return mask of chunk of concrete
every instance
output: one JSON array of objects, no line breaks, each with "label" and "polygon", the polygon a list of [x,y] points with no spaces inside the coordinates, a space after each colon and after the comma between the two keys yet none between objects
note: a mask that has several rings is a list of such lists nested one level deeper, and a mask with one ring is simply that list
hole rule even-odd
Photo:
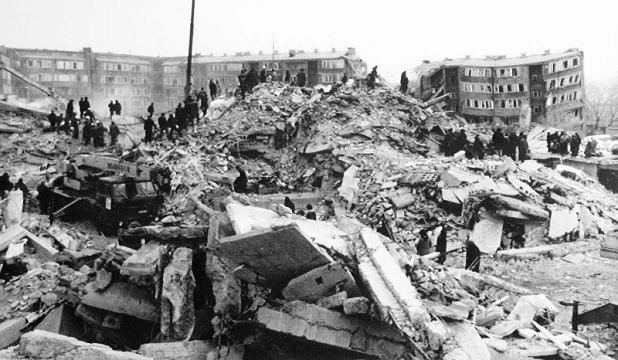
[{"label": "chunk of concrete", "polygon": [[541,294],[535,295],[521,296],[507,318],[507,320],[520,320],[524,325],[528,326],[538,316],[542,316],[550,320],[556,319],[555,318],[559,312],[559,310],[545,295]]},{"label": "chunk of concrete", "polygon": [[447,322],[447,326],[452,334],[455,341],[464,353],[468,355],[470,359],[481,360],[491,360],[491,355],[486,345],[480,337],[473,324],[466,322]]},{"label": "chunk of concrete", "polygon": [[73,308],[72,308],[62,303],[60,306],[54,309],[47,315],[45,317],[42,322],[37,325],[36,329],[68,336],[75,337],[81,336],[83,333],[83,325],[80,320],[75,316]]},{"label": "chunk of concrete", "polygon": [[314,269],[290,281],[282,291],[283,296],[288,300],[302,300],[308,302],[314,302],[322,297],[332,295],[338,290],[343,290],[350,296],[355,296],[360,294],[355,281],[350,272],[342,265],[338,263],[332,263]]},{"label": "chunk of concrete", "polygon": [[146,321],[155,322],[158,320],[157,307],[154,303],[152,297],[145,291],[135,285],[119,282],[111,284],[104,292],[97,292],[94,282],[86,285],[86,294],[82,297],[81,302],[86,305],[113,312],[132,316]]},{"label": "chunk of concrete", "polygon": [[437,320],[431,322],[427,324],[426,331],[429,344],[430,348],[435,351],[439,351],[442,346],[445,342],[448,335],[448,331],[446,327],[442,321]]},{"label": "chunk of concrete", "polygon": [[141,246],[139,250],[125,260],[122,264],[120,271],[121,275],[125,275],[132,276],[136,275],[143,276],[152,276],[156,274],[158,270],[161,256],[165,251],[165,247],[153,242],[149,242]]},{"label": "chunk of concrete", "polygon": [[108,346],[101,344],[83,342],[71,337],[66,336],[40,330],[35,330],[22,336],[18,349],[20,355],[33,358],[46,359],[93,359],[116,360],[152,360],[151,358],[128,352],[115,351]]},{"label": "chunk of concrete", "polygon": [[497,205],[518,211],[522,212],[524,214],[532,216],[538,218],[545,219],[549,218],[549,212],[536,205],[531,204],[518,199],[513,198],[500,195],[492,195],[491,200]]},{"label": "chunk of concrete", "polygon": [[212,350],[216,348],[216,344],[209,341],[199,341],[194,341],[171,342],[159,343],[150,343],[141,345],[138,351],[139,354],[153,359],[154,360],[173,360],[177,359],[190,360],[207,360],[208,353]]},{"label": "chunk of concrete", "polygon": [[348,315],[359,315],[368,314],[370,307],[370,302],[367,298],[363,297],[355,297],[351,298],[343,300],[343,305],[344,313]]},{"label": "chunk of concrete", "polygon": [[26,236],[27,230],[19,225],[20,224],[15,224],[15,225],[8,227],[5,232],[0,234],[0,251],[4,251],[12,243],[18,241]]},{"label": "chunk of concrete", "polygon": [[537,336],[537,332],[535,330],[527,328],[521,328],[517,330],[517,334],[526,339],[531,339]]},{"label": "chunk of concrete", "polygon": [[506,352],[508,348],[507,340],[491,338],[486,338],[482,340],[488,347],[500,352]]},{"label": "chunk of concrete", "polygon": [[389,198],[395,207],[397,209],[401,209],[409,206],[414,203],[416,199],[413,194],[409,191],[404,189],[399,191],[394,192],[389,195]]},{"label": "chunk of concrete", "polygon": [[161,333],[169,339],[172,340],[187,341],[191,336],[195,325],[195,317],[193,295],[196,286],[194,277],[192,271],[192,250],[187,248],[179,248],[174,252],[172,260],[168,266],[164,269],[161,299]]},{"label": "chunk of concrete", "polygon": [[504,316],[504,311],[502,307],[498,306],[492,306],[477,313],[476,316],[476,325],[481,326],[490,326],[496,322],[496,321],[501,320]]},{"label": "chunk of concrete", "polygon": [[51,226],[47,231],[52,237],[66,248],[75,251],[79,246],[79,242],[58,227],[56,226]]},{"label": "chunk of concrete", "polygon": [[257,230],[242,234],[219,239],[218,249],[222,255],[239,264],[244,264],[268,280],[271,285],[276,287],[283,286],[293,279],[311,270],[331,263],[332,259],[322,252],[305,234],[301,232],[297,225],[293,224],[264,230]]},{"label": "chunk of concrete", "polygon": [[490,332],[495,335],[502,337],[508,336],[517,330],[525,327],[525,324],[518,320],[505,320],[497,323],[492,327],[491,326]]},{"label": "chunk of concrete", "polygon": [[342,307],[344,302],[347,298],[347,292],[343,291],[330,296],[319,299],[315,304],[324,308],[329,309],[340,307]]},{"label": "chunk of concrete", "polygon": [[307,340],[348,350],[357,351],[383,358],[394,359],[400,358],[407,350],[406,341],[396,328],[391,327],[381,322],[364,321],[357,317],[352,317],[314,305],[309,304],[299,301],[292,301],[283,306],[280,310],[276,310],[263,307],[258,310],[256,321],[269,330]]},{"label": "chunk of concrete", "polygon": [[26,319],[24,317],[20,317],[7,320],[1,323],[0,324],[0,349],[3,349],[17,342],[20,338],[22,334],[21,330],[26,327],[27,323]]},{"label": "chunk of concrete", "polygon": [[557,238],[562,236],[576,229],[579,223],[578,215],[576,212],[569,209],[560,209],[552,211],[551,215],[549,228],[548,237],[553,238]]},{"label": "chunk of concrete", "polygon": [[429,301],[425,301],[424,304],[428,311],[435,316],[442,317],[454,320],[463,320],[468,319],[470,313],[470,309],[466,309],[461,307],[456,307],[446,306],[442,304],[435,302]]},{"label": "chunk of concrete", "polygon": [[470,240],[478,247],[481,252],[488,254],[494,254],[500,246],[503,231],[504,221],[500,218],[487,211],[482,211],[480,215],[481,219],[474,226]]}]

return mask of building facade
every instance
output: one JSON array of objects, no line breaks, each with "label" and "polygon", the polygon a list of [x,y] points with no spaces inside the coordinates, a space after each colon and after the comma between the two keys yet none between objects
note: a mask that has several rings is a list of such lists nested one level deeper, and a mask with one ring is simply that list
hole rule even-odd
[{"label": "building facade", "polygon": [[[87,95],[94,110],[100,114],[107,112],[107,104],[112,100],[119,100],[125,113],[136,115],[144,114],[149,103],[154,102],[156,111],[170,110],[183,100],[186,78],[186,57],[155,57],[93,52],[89,47],[76,52],[67,51],[9,48],[0,46],[0,61],[44,86],[52,89],[64,98],[77,100]],[[280,81],[284,78],[286,70],[290,71],[292,81],[301,68],[306,69],[309,86],[339,81],[345,72],[350,76],[365,77],[367,72],[367,66],[356,54],[355,48],[349,48],[345,51],[319,52],[316,48],[312,53],[291,50],[285,54],[251,54],[247,52],[218,56],[196,54],[193,58],[191,88],[198,91],[203,87],[207,90],[210,79],[219,82],[223,94],[233,93],[238,85],[238,76],[242,69],[276,69]],[[0,94],[13,95],[29,100],[40,98],[42,93],[5,71],[0,71]]]},{"label": "building facade", "polygon": [[584,106],[584,90],[583,52],[576,49],[570,49],[563,53],[552,54],[548,51],[541,55],[523,56],[508,59],[504,56],[493,56],[482,59],[473,59],[469,57],[462,59],[447,59],[437,62],[425,61],[415,69],[420,81],[419,95],[427,99],[450,94],[446,100],[447,110],[452,110],[473,123],[490,122],[511,124],[518,121],[521,114],[530,107],[532,121],[540,121],[544,119],[559,120],[570,120],[583,117],[582,111]]}]

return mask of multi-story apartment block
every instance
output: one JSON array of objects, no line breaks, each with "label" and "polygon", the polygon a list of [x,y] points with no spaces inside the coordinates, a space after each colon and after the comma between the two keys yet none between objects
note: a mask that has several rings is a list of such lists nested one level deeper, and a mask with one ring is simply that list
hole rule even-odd
[{"label": "multi-story apartment block", "polygon": [[472,122],[500,122],[510,124],[518,120],[524,106],[530,106],[532,122],[544,119],[560,120],[573,117],[582,118],[584,94],[583,52],[576,49],[570,49],[563,53],[552,54],[548,51],[541,55],[523,56],[508,59],[504,56],[489,56],[483,59],[473,59],[469,57],[462,59],[447,59],[437,62],[425,61],[415,69],[420,81],[419,96],[434,97],[450,94],[446,101],[447,109],[454,111]]},{"label": "multi-story apartment block", "polygon": [[[168,110],[183,100],[186,77],[186,57],[153,57],[93,52],[89,47],[77,52],[49,50],[15,49],[0,46],[0,61],[68,99],[88,96],[92,106],[98,113],[106,113],[109,100],[119,100],[123,105],[125,112],[131,114],[143,114],[150,102],[154,102],[156,110]],[[208,90],[208,82],[212,79],[219,82],[222,93],[232,93],[238,86],[237,77],[243,69],[276,69],[281,81],[288,69],[293,81],[301,68],[306,69],[309,86],[324,83],[332,83],[340,80],[345,72],[362,77],[367,74],[367,66],[356,54],[355,47],[345,51],[318,52],[290,51],[285,54],[262,54],[252,55],[248,52],[238,53],[233,56],[204,56],[197,54],[193,57],[192,76],[192,88],[198,90],[203,87]],[[31,100],[41,96],[40,92],[5,71],[0,71],[0,94],[12,94]]]}]

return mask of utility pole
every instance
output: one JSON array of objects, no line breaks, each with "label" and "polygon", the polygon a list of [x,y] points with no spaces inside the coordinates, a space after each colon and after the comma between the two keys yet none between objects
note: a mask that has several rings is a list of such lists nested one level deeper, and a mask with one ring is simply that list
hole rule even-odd
[{"label": "utility pole", "polygon": [[185,93],[185,97],[189,96],[191,89],[191,78],[192,56],[193,33],[194,25],[194,20],[195,0],[192,0],[191,17],[190,28],[189,47],[188,54],[187,67],[186,74],[187,72],[186,80]]}]

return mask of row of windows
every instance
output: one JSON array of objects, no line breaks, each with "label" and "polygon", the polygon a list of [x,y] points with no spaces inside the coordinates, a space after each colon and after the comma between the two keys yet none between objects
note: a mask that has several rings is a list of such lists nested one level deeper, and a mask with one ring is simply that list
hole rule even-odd
[{"label": "row of windows", "polygon": [[147,78],[143,77],[109,76],[101,76],[101,84],[132,84],[139,85],[148,84],[150,80]]},{"label": "row of windows", "polygon": [[[84,62],[70,61],[55,61],[55,69],[80,70],[84,70]],[[27,67],[32,68],[54,68],[54,61],[50,60],[26,60],[24,63]],[[22,62],[17,61],[17,66],[22,66]]]},{"label": "row of windows", "polygon": [[[343,78],[343,74],[323,74],[321,75],[320,76],[320,82],[324,84],[333,83],[335,83],[339,81]],[[291,78],[291,82],[295,80],[295,76],[294,75],[292,80]]]},{"label": "row of windows", "polygon": [[567,86],[577,84],[580,82],[580,74],[576,74],[568,76],[562,77],[558,79],[554,79],[547,81],[545,81],[545,86],[548,90]]},{"label": "row of windows", "polygon": [[113,71],[121,71],[144,72],[151,72],[151,65],[134,65],[130,64],[110,63],[102,63],[100,67],[102,70]]},{"label": "row of windows", "polygon": [[44,82],[88,82],[88,76],[79,74],[29,74],[29,78],[35,81]]},{"label": "row of windows", "polygon": [[579,57],[576,57],[572,58],[548,64],[548,73],[552,73],[566,70],[571,68],[578,67],[580,64]]},{"label": "row of windows", "polygon": [[515,99],[489,100],[484,100],[466,99],[465,101],[466,107],[470,108],[479,109],[495,109],[493,108],[501,109],[520,108],[523,104],[523,99]]},{"label": "row of windows", "polygon": [[338,60],[322,60],[320,66],[323,69],[343,69],[345,66],[344,60],[340,59]]},{"label": "row of windows", "polygon": [[150,96],[152,92],[148,89],[143,89],[121,88],[117,89],[115,88],[105,88],[104,91],[104,95],[108,95],[131,96]]},{"label": "row of windows", "polygon": [[[492,68],[465,68],[462,75],[472,77],[492,77]],[[498,68],[494,70],[494,76],[500,78],[521,76],[521,69],[518,67],[511,67],[509,68]]]},{"label": "row of windows", "polygon": [[462,84],[461,88],[463,92],[482,93],[492,93],[492,89],[494,93],[504,93],[521,92],[525,92],[529,89],[527,84],[514,84],[494,85],[493,87],[489,84],[463,83]]},{"label": "row of windows", "polygon": [[547,98],[547,106],[555,105],[557,104],[575,101],[579,99],[581,99],[581,91],[575,91],[567,93],[560,95],[552,96]]}]

